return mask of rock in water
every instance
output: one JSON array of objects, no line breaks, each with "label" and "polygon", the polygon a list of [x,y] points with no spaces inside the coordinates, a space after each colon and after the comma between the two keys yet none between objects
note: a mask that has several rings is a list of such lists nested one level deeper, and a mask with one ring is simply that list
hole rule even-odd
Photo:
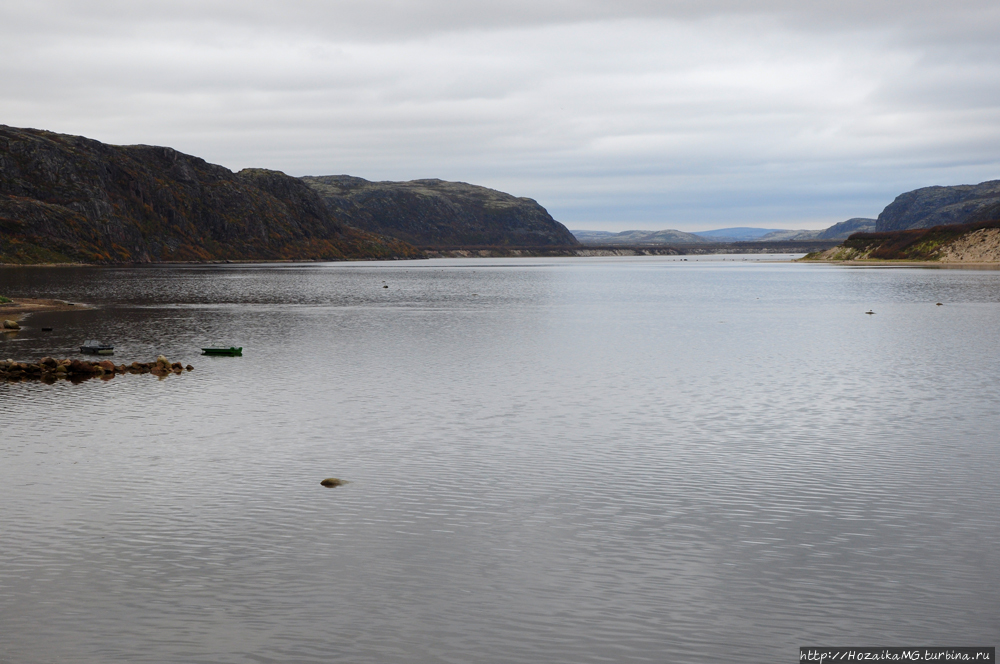
[{"label": "rock in water", "polygon": [[19,330],[20,327],[16,320],[8,319],[3,321],[3,328],[10,330]]},{"label": "rock in water", "polygon": [[330,488],[334,488],[342,485],[346,483],[346,481],[336,478],[327,478],[322,480],[320,484],[325,487]]}]

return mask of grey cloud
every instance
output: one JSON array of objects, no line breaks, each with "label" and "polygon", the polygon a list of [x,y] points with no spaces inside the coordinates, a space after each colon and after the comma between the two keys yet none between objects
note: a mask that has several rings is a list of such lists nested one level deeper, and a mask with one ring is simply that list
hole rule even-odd
[{"label": "grey cloud", "polygon": [[873,216],[899,192],[919,186],[1000,178],[1000,94],[993,82],[1000,77],[1000,51],[993,37],[1000,20],[991,3],[755,2],[492,3],[186,2],[43,2],[0,7],[0,122],[83,134],[113,143],[163,143],[233,168],[262,165],[296,174],[349,173],[372,179],[437,177],[475,182],[536,198],[561,221],[621,229],[625,226],[696,228],[708,223],[753,221],[778,226],[824,225],[853,216]]}]

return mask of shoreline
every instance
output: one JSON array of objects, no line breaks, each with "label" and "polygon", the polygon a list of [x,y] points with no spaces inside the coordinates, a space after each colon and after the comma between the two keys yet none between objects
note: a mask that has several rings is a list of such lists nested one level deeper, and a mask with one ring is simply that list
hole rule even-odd
[{"label": "shoreline", "polygon": [[970,261],[937,261],[894,259],[866,259],[844,260],[812,259],[800,258],[793,261],[797,263],[810,264],[820,264],[854,266],[905,267],[930,267],[952,269],[972,268],[977,269],[1000,269],[1000,262]]},{"label": "shoreline", "polygon": [[12,319],[18,321],[25,316],[33,313],[71,311],[92,309],[93,307],[84,304],[70,303],[63,300],[28,298],[9,298],[13,301],[6,303],[0,303],[0,318]]}]

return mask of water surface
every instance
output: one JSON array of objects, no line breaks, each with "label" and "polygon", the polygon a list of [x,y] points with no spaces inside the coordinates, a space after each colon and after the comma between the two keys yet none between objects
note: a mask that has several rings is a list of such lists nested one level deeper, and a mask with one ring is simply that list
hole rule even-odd
[{"label": "water surface", "polygon": [[[832,266],[653,257],[639,258],[441,260],[387,263],[0,269],[0,294],[93,303],[95,310],[30,316],[22,333],[0,337],[0,357],[68,356],[90,336],[116,343],[116,361],[150,360],[160,353],[196,368],[180,377],[120,376],[108,381],[0,384],[0,663],[57,662],[702,662],[741,655],[749,661],[794,661],[800,645],[995,645],[1000,631],[1000,523],[998,490],[1000,410],[1000,271],[850,268]],[[200,346],[243,345],[243,358],[202,358]],[[318,484],[332,475],[352,482],[334,490]]]}]

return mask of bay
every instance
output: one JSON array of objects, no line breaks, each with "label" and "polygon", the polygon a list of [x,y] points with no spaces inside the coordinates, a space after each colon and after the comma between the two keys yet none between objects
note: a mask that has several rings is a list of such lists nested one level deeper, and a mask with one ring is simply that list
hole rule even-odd
[{"label": "bay", "polygon": [[[117,361],[150,360],[160,353],[196,368],[180,376],[125,375],[106,381],[0,384],[0,662],[618,662],[791,661],[803,645],[992,645],[1000,632],[1000,517],[997,512],[1000,414],[1000,272],[984,270],[877,269],[769,262],[733,256],[712,258],[476,259],[373,263],[1,269],[0,294],[94,304],[94,309],[30,316],[22,332],[0,338],[0,357],[70,356],[86,337],[114,342]],[[215,344],[244,346],[243,358],[202,357],[197,349]],[[351,482],[333,490],[318,483],[331,475]]]}]

